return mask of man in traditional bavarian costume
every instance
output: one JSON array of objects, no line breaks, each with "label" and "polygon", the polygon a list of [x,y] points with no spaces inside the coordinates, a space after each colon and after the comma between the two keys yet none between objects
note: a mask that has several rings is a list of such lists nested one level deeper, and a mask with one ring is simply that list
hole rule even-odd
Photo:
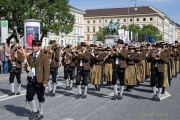
[{"label": "man in traditional bavarian costume", "polygon": [[[146,79],[150,78],[151,74],[151,62],[147,60],[146,61],[146,65],[145,69],[146,67],[145,73]],[[147,55],[151,50],[151,45],[149,44],[145,45],[147,46],[146,49],[145,48]]]},{"label": "man in traditional bavarian costume", "polygon": [[[27,88],[26,99],[29,103],[32,109],[32,114],[29,118],[29,120],[40,120],[44,118],[44,109],[45,95],[44,97],[45,91],[45,87],[49,86],[48,85],[50,70],[50,65],[49,61],[48,56],[40,51],[41,42],[38,40],[33,40],[32,45],[32,54],[30,54],[27,58],[26,69],[28,73],[27,81],[28,79]],[[34,98],[35,94],[36,94],[39,101],[39,110],[37,110]]]},{"label": "man in traditional bavarian costume", "polygon": [[16,95],[20,95],[21,83],[21,76],[22,68],[22,64],[24,61],[25,57],[23,53],[17,43],[14,43],[11,48],[11,53],[9,57],[8,56],[10,68],[10,74],[9,78],[11,89],[11,93],[10,91],[9,96],[14,95],[15,95],[14,85],[14,81],[15,77],[16,77],[18,85],[18,89]]},{"label": "man in traditional bavarian costume", "polygon": [[57,82],[57,78],[59,65],[59,49],[55,41],[52,45],[50,52],[51,52],[50,55],[51,53],[50,60],[50,74],[52,77],[52,84],[50,80],[48,83],[49,93],[47,93],[51,96],[55,96],[56,86]]},{"label": "man in traditional bavarian costume", "polygon": [[[163,50],[163,44],[162,46],[159,42],[156,46],[157,48],[158,49],[153,51],[155,52],[151,54],[152,66],[151,65],[152,69],[151,71],[152,73],[151,82],[151,86],[153,90],[153,100],[158,101],[160,101],[160,98],[162,91],[164,76],[164,65],[167,61],[166,57],[166,53]],[[158,87],[158,91],[157,89]]]},{"label": "man in traditional bavarian costume", "polygon": [[[91,57],[90,53],[87,49],[86,47],[86,43],[82,42],[81,43],[81,47],[79,53],[78,51],[77,62],[77,69],[76,84],[78,88],[78,96],[77,94],[76,99],[80,99],[81,98],[85,99],[87,96],[87,92],[88,82],[90,70],[91,66],[90,68],[90,57]],[[84,93],[82,93],[81,85],[84,85]]]},{"label": "man in traditional bavarian costume", "polygon": [[[116,43],[117,43],[116,47],[113,49],[112,50],[111,57],[113,60],[113,70],[112,79],[112,83],[114,90],[114,96],[110,99],[114,100],[119,99],[117,100],[121,100],[123,95],[124,87],[125,74],[125,70],[127,66],[126,61],[127,56],[127,52],[123,46],[124,43],[123,40],[119,39]],[[117,88],[117,80],[121,81],[120,82],[120,93],[118,93]]]},{"label": "man in traditional bavarian costume", "polygon": [[66,87],[65,90],[72,90],[74,76],[75,66],[76,58],[75,51],[73,50],[71,45],[68,45],[65,49],[65,50],[62,56],[62,63],[64,67],[64,78],[66,83]]}]

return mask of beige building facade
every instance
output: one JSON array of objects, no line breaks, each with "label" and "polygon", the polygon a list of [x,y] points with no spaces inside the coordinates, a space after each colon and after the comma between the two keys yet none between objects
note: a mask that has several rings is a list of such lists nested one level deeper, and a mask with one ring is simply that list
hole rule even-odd
[{"label": "beige building facade", "polygon": [[143,7],[138,7],[120,8],[100,9],[98,9],[86,10],[86,13],[84,17],[85,31],[85,40],[90,43],[95,39],[95,33],[99,31],[99,29],[104,27],[108,25],[111,20],[115,21],[113,22],[118,22],[120,23],[120,27],[123,25],[129,26],[127,25],[134,24],[140,26],[141,28],[146,25],[150,24],[155,26],[156,27],[160,30],[160,34],[162,34],[163,40],[164,41],[171,43],[172,43],[176,40],[178,40],[178,35],[179,37],[178,31],[177,33],[178,29],[177,24],[176,24],[168,18],[168,16],[156,9],[151,6],[141,6]]}]

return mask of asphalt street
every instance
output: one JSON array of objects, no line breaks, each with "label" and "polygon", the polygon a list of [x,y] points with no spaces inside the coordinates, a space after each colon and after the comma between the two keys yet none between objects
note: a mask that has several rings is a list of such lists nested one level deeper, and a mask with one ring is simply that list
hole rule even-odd
[{"label": "asphalt street", "polygon": [[[94,86],[89,85],[88,90],[88,95],[87,99],[80,99],[76,100],[75,96],[77,93],[77,89],[74,85],[73,91],[68,91],[64,90],[65,86],[64,81],[61,76],[63,76],[60,70],[60,76],[58,82],[57,92],[55,97],[46,97],[45,110],[45,116],[44,120],[180,120],[180,93],[179,95],[180,88],[180,75],[172,81],[172,86],[167,90],[170,95],[171,96],[164,99],[160,102],[156,102],[151,100],[152,96],[152,91],[149,86],[149,82],[142,83],[139,87],[135,87],[132,92],[124,92],[123,100],[119,100],[113,101],[110,99],[113,94],[113,91],[111,87],[102,86],[101,91],[95,91]],[[22,86],[22,91],[21,95],[9,97],[7,94],[10,90],[8,79],[9,75],[0,75],[0,120],[28,120],[28,116],[31,114],[30,107],[25,101],[26,77],[25,71],[22,76],[23,85]]]}]

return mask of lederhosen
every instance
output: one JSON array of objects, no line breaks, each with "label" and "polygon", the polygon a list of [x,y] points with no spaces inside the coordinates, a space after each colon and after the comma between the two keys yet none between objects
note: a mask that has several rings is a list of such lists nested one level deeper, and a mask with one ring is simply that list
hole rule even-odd
[{"label": "lederhosen", "polygon": [[[15,76],[17,80],[18,85],[19,84],[21,84],[21,76],[22,68],[17,68],[17,64],[18,60],[17,62],[15,58],[14,57],[12,61],[10,61],[10,75],[9,79],[10,83],[14,83]],[[21,64],[20,61],[19,64]],[[13,56],[12,55],[12,57],[13,57]]]},{"label": "lederhosen", "polygon": [[120,60],[124,59],[119,55],[115,55],[114,57],[113,55],[113,69],[112,80],[112,84],[115,85],[117,84],[117,80],[119,79],[121,87],[122,86],[124,85],[125,77],[125,68],[121,69],[123,68],[120,68],[119,64]]},{"label": "lederhosen", "polygon": [[[27,81],[28,81],[27,85],[26,98],[27,101],[30,102],[34,99],[35,94],[36,94],[39,101],[40,102],[44,102],[45,100],[44,93],[45,95],[45,86],[44,88],[43,83],[38,83],[37,80],[36,76],[32,76],[34,77],[27,77]],[[35,60],[37,58],[33,57],[32,61],[31,59],[32,65],[31,67],[34,68],[36,67]],[[42,53],[38,54],[41,55],[41,54]]]}]

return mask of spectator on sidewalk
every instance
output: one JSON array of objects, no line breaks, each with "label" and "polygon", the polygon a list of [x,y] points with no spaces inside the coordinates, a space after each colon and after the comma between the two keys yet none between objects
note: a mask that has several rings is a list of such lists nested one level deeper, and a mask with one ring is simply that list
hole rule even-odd
[{"label": "spectator on sidewalk", "polygon": [[3,74],[7,74],[9,70],[8,57],[7,59],[8,55],[9,57],[10,51],[7,45],[5,44],[4,43],[3,48],[1,53],[1,57],[3,65],[2,64],[3,70]]}]

